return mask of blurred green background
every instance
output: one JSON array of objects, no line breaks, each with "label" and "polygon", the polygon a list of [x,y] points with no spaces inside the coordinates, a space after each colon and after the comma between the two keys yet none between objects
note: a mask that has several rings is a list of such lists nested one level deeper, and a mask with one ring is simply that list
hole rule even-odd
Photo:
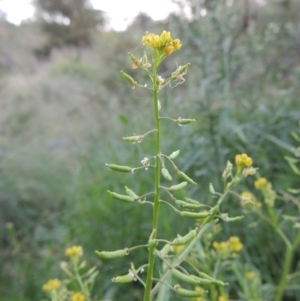
[{"label": "blurred green background", "polygon": [[[144,251],[137,252],[123,260],[103,263],[95,257],[94,250],[111,250],[146,242],[151,229],[151,213],[147,207],[118,204],[107,195],[106,190],[122,191],[125,184],[139,193],[151,190],[152,175],[150,171],[136,175],[117,174],[105,169],[105,162],[137,166],[144,157],[150,157],[151,138],[135,146],[121,142],[123,136],[146,132],[153,127],[151,95],[138,89],[134,90],[120,78],[119,70],[134,74],[127,55],[129,51],[139,57],[143,54],[142,36],[146,31],[158,33],[165,29],[181,40],[183,47],[162,66],[161,72],[163,77],[189,61],[191,65],[185,83],[177,87],[165,89],[160,97],[164,116],[196,118],[198,122],[187,128],[164,123],[163,151],[168,154],[179,148],[181,152],[177,165],[200,183],[189,194],[205,203],[212,202],[208,189],[209,182],[213,182],[215,189],[221,189],[221,175],[227,160],[234,160],[235,154],[245,152],[252,157],[261,175],[269,179],[278,193],[291,188],[299,188],[299,177],[290,168],[285,158],[297,144],[290,132],[297,131],[300,115],[300,2],[296,0],[257,1],[253,0],[198,0],[174,1],[186,14],[171,14],[166,20],[154,22],[147,14],[139,14],[123,33],[107,29],[108,22],[103,13],[84,6],[84,1],[48,1],[38,0],[36,19],[17,26],[0,17],[0,285],[1,301],[35,301],[43,298],[41,287],[48,279],[60,276],[59,263],[64,257],[64,249],[74,244],[82,244],[88,263],[99,266],[100,273],[94,292],[100,297],[118,300],[140,300],[141,288],[136,284],[129,286],[115,286],[109,280],[114,276],[128,271],[130,261],[143,264]],[[250,215],[243,222],[231,225],[221,233],[220,239],[226,240],[230,235],[238,235],[245,246],[244,258],[250,258],[261,272],[263,282],[276,285],[279,280],[282,260],[285,250],[280,238],[265,224]],[[175,222],[175,217],[167,210],[162,215],[161,234],[167,238],[183,232],[192,224]],[[228,200],[224,208],[233,214],[242,212],[235,198]],[[285,294],[285,301],[300,301],[299,290],[290,287]],[[278,212],[287,213],[295,209],[287,202],[277,202]],[[299,249],[293,264],[293,272],[299,272]],[[246,181],[244,189],[254,191],[253,181]],[[295,231],[285,224],[288,233]],[[255,221],[256,227],[248,227]]]}]

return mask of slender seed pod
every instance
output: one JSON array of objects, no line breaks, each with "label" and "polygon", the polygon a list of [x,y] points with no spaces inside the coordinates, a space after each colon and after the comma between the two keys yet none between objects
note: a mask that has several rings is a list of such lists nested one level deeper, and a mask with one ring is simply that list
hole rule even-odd
[{"label": "slender seed pod", "polygon": [[143,135],[136,135],[134,136],[130,136],[121,138],[124,140],[124,141],[136,143],[141,143],[144,137]]},{"label": "slender seed pod", "polygon": [[134,198],[129,196],[125,195],[118,194],[114,192],[112,192],[108,190],[107,192],[115,199],[127,202],[134,202],[135,200]]},{"label": "slender seed pod", "polygon": [[213,283],[213,281],[209,279],[206,279],[202,278],[192,275],[191,276],[192,278],[197,281],[199,285],[212,285]]},{"label": "slender seed pod", "polygon": [[112,278],[112,282],[119,283],[128,283],[134,281],[135,279],[134,275],[131,273],[130,273],[126,275],[119,276]]},{"label": "slender seed pod", "polygon": [[158,251],[157,256],[161,257],[165,257],[170,251],[171,250],[171,246],[170,244],[166,244],[162,249]]},{"label": "slender seed pod", "polygon": [[202,272],[198,272],[199,276],[200,276],[210,281],[211,281],[211,283],[216,285],[219,286],[226,286],[229,284],[224,282],[211,277],[208,275]]},{"label": "slender seed pod", "polygon": [[181,178],[191,184],[196,185],[198,184],[195,182],[189,177],[184,173],[178,170],[177,172],[180,178]]},{"label": "slender seed pod", "polygon": [[194,212],[183,211],[179,212],[180,215],[187,218],[196,219],[203,219],[209,216],[211,214],[208,212]]},{"label": "slender seed pod", "polygon": [[174,286],[173,289],[176,294],[183,297],[192,298],[199,297],[203,296],[206,292],[207,291],[195,291],[183,289],[178,285],[178,284]]},{"label": "slender seed pod", "polygon": [[176,124],[177,123],[180,125],[184,125],[192,123],[196,121],[195,119],[187,119],[179,118],[176,120]]},{"label": "slender seed pod", "polygon": [[116,258],[123,257],[129,254],[129,250],[130,249],[126,248],[122,250],[112,251],[111,252],[103,251],[101,252],[95,251],[98,256],[103,259],[112,259]]},{"label": "slender seed pod", "polygon": [[172,268],[171,271],[172,275],[176,278],[183,281],[184,282],[194,285],[198,285],[200,283],[190,275],[187,275],[183,273],[176,269]]},{"label": "slender seed pod", "polygon": [[178,206],[189,209],[198,209],[202,207],[203,207],[203,205],[198,203],[199,204],[193,204],[183,201],[179,200],[175,200],[175,202]]},{"label": "slender seed pod", "polygon": [[132,170],[132,168],[131,167],[118,165],[112,164],[106,164],[106,166],[113,170],[123,172],[131,172]]},{"label": "slender seed pod", "polygon": [[162,168],[162,170],[161,171],[164,178],[169,181],[172,181],[172,178],[169,172],[166,168]]},{"label": "slender seed pod", "polygon": [[224,220],[224,221],[229,222],[233,222],[240,221],[244,219],[244,216],[237,216],[235,217],[226,217]]},{"label": "slender seed pod", "polygon": [[120,72],[122,75],[127,81],[135,86],[139,85],[138,84],[131,76],[127,74],[123,71],[121,70]]},{"label": "slender seed pod", "polygon": [[185,200],[190,203],[194,204],[198,204],[196,205],[201,204],[202,206],[204,205],[200,203],[196,200],[186,197],[185,196]]},{"label": "slender seed pod", "polygon": [[190,231],[189,233],[182,237],[178,237],[173,240],[172,245],[180,245],[185,244],[192,240],[197,234],[197,232],[198,228],[195,229]]},{"label": "slender seed pod", "polygon": [[167,157],[171,160],[175,160],[173,159],[177,158],[178,154],[179,156],[180,150],[177,150],[175,151],[170,155]]},{"label": "slender seed pod", "polygon": [[128,196],[135,198],[133,199],[138,199],[139,197],[134,191],[130,189],[126,186],[125,185],[126,194],[127,192]]},{"label": "slender seed pod", "polygon": [[187,185],[187,182],[181,182],[180,184],[174,185],[168,188],[169,191],[174,191],[179,190],[183,188]]}]

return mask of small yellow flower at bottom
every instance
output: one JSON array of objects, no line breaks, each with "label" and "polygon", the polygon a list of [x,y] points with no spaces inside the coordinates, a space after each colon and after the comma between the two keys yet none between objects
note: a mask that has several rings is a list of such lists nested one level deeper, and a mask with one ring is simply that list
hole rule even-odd
[{"label": "small yellow flower at bottom", "polygon": [[267,186],[268,182],[266,178],[262,177],[263,178],[260,178],[256,181],[255,181],[254,185],[256,189],[263,189]]},{"label": "small yellow flower at bottom", "polygon": [[248,272],[246,273],[246,277],[248,280],[252,280],[255,276],[255,272],[253,271]]},{"label": "small yellow flower at bottom", "polygon": [[72,297],[71,301],[85,301],[86,299],[84,295],[80,292],[77,292],[73,294]]},{"label": "small yellow flower at bottom", "polygon": [[81,257],[83,254],[83,248],[80,246],[76,246],[76,245],[72,247],[66,249],[65,254],[67,256],[71,258]]},{"label": "small yellow flower at bottom", "polygon": [[60,288],[61,286],[61,281],[57,279],[52,279],[50,280],[46,283],[44,284],[42,288],[44,292],[50,293],[54,290],[56,290]]},{"label": "small yellow flower at bottom", "polygon": [[185,247],[185,245],[173,245],[172,247],[172,251],[176,254],[182,253],[181,252]]},{"label": "small yellow flower at bottom", "polygon": [[[193,299],[193,301],[205,301],[205,296],[201,297],[198,297]],[[199,286],[196,286],[195,289],[196,292],[204,292],[205,290]]]},{"label": "small yellow flower at bottom", "polygon": [[229,301],[228,296],[222,295],[224,296],[219,296],[218,301],[228,301],[228,299]]}]

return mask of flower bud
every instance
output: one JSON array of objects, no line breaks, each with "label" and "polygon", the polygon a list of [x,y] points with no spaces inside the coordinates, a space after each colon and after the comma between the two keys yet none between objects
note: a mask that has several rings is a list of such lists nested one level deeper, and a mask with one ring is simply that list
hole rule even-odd
[{"label": "flower bud", "polygon": [[183,188],[187,185],[187,182],[181,182],[180,184],[174,185],[168,188],[169,191],[174,191],[179,190]]},{"label": "flower bud", "polygon": [[183,217],[194,219],[203,219],[209,216],[211,214],[208,212],[192,212],[186,211],[182,211],[178,213]]},{"label": "flower bud", "polygon": [[100,258],[105,259],[112,259],[116,258],[123,257],[129,254],[129,248],[126,248],[122,250],[113,251],[109,252],[105,251],[100,252],[96,251],[95,252]]},{"label": "flower bud", "polygon": [[177,173],[179,176],[181,178],[191,184],[196,185],[198,184],[195,182],[189,177],[184,173],[178,170]]},{"label": "flower bud", "polygon": [[118,194],[114,192],[112,192],[108,190],[107,192],[115,199],[127,202],[134,202],[135,200],[134,198],[129,196],[125,195]]},{"label": "flower bud", "polygon": [[179,156],[180,150],[177,150],[175,151],[170,155],[167,157],[171,160],[175,160],[173,159],[177,158],[178,154]]},{"label": "flower bud", "polygon": [[112,164],[106,164],[106,166],[113,170],[123,172],[131,172],[132,170],[132,168],[127,166],[123,166]]},{"label": "flower bud", "polygon": [[162,168],[162,170],[161,171],[164,178],[169,181],[172,181],[172,178],[169,172],[166,168]]}]

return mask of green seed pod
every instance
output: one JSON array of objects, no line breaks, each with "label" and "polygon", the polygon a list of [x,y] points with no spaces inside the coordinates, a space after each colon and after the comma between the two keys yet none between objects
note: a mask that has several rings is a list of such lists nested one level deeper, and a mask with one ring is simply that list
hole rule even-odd
[{"label": "green seed pod", "polygon": [[137,83],[132,77],[121,70],[120,72],[122,75],[127,81],[135,86],[139,85]]},{"label": "green seed pod", "polygon": [[172,178],[169,172],[166,168],[162,168],[162,170],[161,171],[164,178],[169,181],[172,181]]},{"label": "green seed pod", "polygon": [[183,211],[179,212],[180,215],[187,218],[196,219],[203,219],[209,216],[211,214],[208,212],[194,212]]},{"label": "green seed pod", "polygon": [[136,143],[141,143],[144,137],[143,135],[137,135],[135,136],[130,136],[121,138],[124,140],[124,141]]},{"label": "green seed pod", "polygon": [[209,183],[209,190],[211,194],[215,194],[215,191],[212,183]]},{"label": "green seed pod", "polygon": [[149,248],[156,247],[158,245],[158,241],[155,239],[150,239],[148,242],[148,244]]},{"label": "green seed pod", "polygon": [[178,118],[176,121],[176,123],[180,125],[184,125],[192,123],[196,121],[195,119],[188,119]]},{"label": "green seed pod", "polygon": [[125,195],[118,194],[114,192],[112,192],[108,190],[107,192],[115,199],[127,202],[134,202],[135,200],[134,198],[129,196]]},{"label": "green seed pod", "polygon": [[200,285],[210,285],[214,283],[209,279],[206,279],[202,278],[192,275],[191,277]]},{"label": "green seed pod", "polygon": [[175,151],[170,155],[167,157],[171,160],[175,160],[173,159],[177,158],[178,154],[179,156],[180,150],[177,150]]},{"label": "green seed pod", "polygon": [[210,281],[211,281],[211,283],[216,285],[219,286],[227,286],[228,284],[229,283],[225,283],[219,280],[213,278],[206,274],[202,272],[198,272],[199,276],[200,276]]},{"label": "green seed pod", "polygon": [[180,245],[185,244],[192,240],[196,235],[197,234],[197,230],[198,228],[195,229],[190,231],[189,233],[182,237],[179,237],[175,238],[173,242],[172,241],[172,245]]},{"label": "green seed pod", "polygon": [[198,209],[202,207],[204,205],[197,203],[199,204],[192,204],[184,201],[178,200],[175,201],[175,202],[178,206],[189,209]]},{"label": "green seed pod", "polygon": [[224,220],[224,221],[229,222],[233,222],[240,221],[244,219],[244,216],[235,216],[237,217],[233,217],[229,218],[231,217],[226,217]]},{"label": "green seed pod", "polygon": [[130,189],[126,186],[125,185],[126,194],[127,192],[128,196],[135,198],[133,199],[138,199],[139,197],[134,191]]},{"label": "green seed pod", "polygon": [[177,173],[179,176],[181,178],[191,184],[196,185],[198,184],[195,182],[184,173],[180,171],[177,171]]},{"label": "green seed pod", "polygon": [[128,55],[133,63],[137,66],[139,65],[140,60],[135,57],[132,53],[128,53]]},{"label": "green seed pod", "polygon": [[130,249],[126,248],[122,250],[112,251],[111,252],[103,251],[101,252],[95,251],[98,256],[103,259],[112,259],[116,258],[123,257],[129,254],[129,250]]},{"label": "green seed pod", "polygon": [[159,100],[157,100],[158,107],[158,111],[162,110],[161,109],[161,104]]},{"label": "green seed pod", "polygon": [[190,284],[195,285],[199,284],[197,280],[192,277],[191,275],[187,275],[183,273],[178,270],[173,268],[172,270],[171,268],[171,272],[174,277],[185,282]]},{"label": "green seed pod", "polygon": [[171,250],[171,246],[170,244],[166,244],[159,252],[158,250],[157,256],[161,257],[165,257],[170,251]]},{"label": "green seed pod", "polygon": [[178,74],[182,74],[185,73],[190,65],[190,63],[187,63],[187,64],[179,68],[181,69],[178,70]]},{"label": "green seed pod", "polygon": [[112,278],[112,282],[119,283],[128,283],[134,281],[135,279],[134,275],[131,273],[130,273],[126,275],[119,276]]},{"label": "green seed pod", "polygon": [[127,166],[123,166],[112,164],[106,164],[106,166],[113,170],[123,172],[131,172],[132,170],[132,168]]},{"label": "green seed pod", "polygon": [[194,204],[199,205],[199,204],[203,206],[204,205],[200,203],[196,200],[186,197],[185,196],[185,200],[190,203]]},{"label": "green seed pod", "polygon": [[174,185],[168,188],[169,191],[174,191],[179,190],[183,188],[187,185],[187,182],[181,182],[180,184]]},{"label": "green seed pod", "polygon": [[183,289],[177,284],[178,285],[175,285],[173,289],[176,294],[183,297],[192,298],[199,297],[203,296],[206,292],[207,291],[195,291]]}]

